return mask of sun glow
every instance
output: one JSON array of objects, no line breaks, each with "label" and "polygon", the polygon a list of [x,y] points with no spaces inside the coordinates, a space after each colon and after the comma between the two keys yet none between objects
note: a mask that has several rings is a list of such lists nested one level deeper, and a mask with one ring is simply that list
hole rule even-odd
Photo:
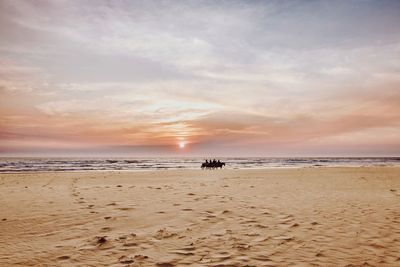
[{"label": "sun glow", "polygon": [[185,147],[185,143],[183,142],[179,142],[179,144],[178,144],[180,149],[186,148]]}]

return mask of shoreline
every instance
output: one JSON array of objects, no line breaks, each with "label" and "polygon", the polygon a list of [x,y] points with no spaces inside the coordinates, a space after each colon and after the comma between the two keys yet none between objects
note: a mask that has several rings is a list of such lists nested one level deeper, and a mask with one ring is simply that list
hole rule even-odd
[{"label": "shoreline", "polygon": [[0,171],[0,176],[3,174],[37,174],[60,173],[83,173],[90,172],[97,173],[95,172],[103,173],[130,172],[134,173],[141,172],[162,172],[193,171],[253,171],[284,170],[307,169],[362,169],[369,168],[373,169],[382,168],[398,168],[400,171],[400,165],[388,165],[386,166],[309,166],[277,167],[272,167],[250,168],[235,168],[211,169],[191,168],[164,168],[154,169],[148,168],[138,169],[110,170],[75,170],[69,170],[65,171],[63,170],[29,171],[3,171],[5,172]]}]

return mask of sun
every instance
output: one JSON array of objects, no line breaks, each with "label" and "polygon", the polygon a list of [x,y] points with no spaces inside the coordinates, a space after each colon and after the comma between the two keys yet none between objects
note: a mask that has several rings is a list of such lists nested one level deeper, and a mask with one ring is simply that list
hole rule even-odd
[{"label": "sun", "polygon": [[185,143],[183,142],[179,142],[179,144],[178,144],[180,149],[186,148],[185,147]]}]

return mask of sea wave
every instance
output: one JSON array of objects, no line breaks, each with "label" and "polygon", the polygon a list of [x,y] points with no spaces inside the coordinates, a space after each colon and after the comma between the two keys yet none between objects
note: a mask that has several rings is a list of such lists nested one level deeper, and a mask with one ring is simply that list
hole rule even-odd
[{"label": "sea wave", "polygon": [[[129,170],[191,169],[199,169],[202,162],[204,162],[204,158],[199,158],[194,158],[96,158],[0,158],[0,172],[19,172],[42,171],[86,171]],[[225,168],[230,169],[275,168],[291,168],[314,167],[356,167],[379,166],[400,166],[400,157],[372,157],[368,158],[354,157],[310,158],[301,157],[279,158],[268,158],[237,157],[233,158],[219,158],[221,161],[226,162]]]}]

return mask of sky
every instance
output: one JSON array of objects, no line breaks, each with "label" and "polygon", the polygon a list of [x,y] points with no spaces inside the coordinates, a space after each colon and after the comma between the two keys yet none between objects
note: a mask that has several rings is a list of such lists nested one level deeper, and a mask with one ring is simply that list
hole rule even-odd
[{"label": "sky", "polygon": [[346,1],[206,1],[152,1],[0,0],[0,156],[400,156],[400,1]]}]

